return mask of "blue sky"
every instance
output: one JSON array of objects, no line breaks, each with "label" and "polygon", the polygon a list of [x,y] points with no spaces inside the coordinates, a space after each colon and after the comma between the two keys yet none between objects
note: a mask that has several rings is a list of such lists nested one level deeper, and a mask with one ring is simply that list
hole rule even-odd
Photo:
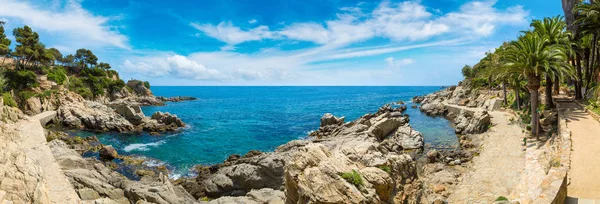
[{"label": "blue sky", "polygon": [[461,79],[460,70],[465,64],[475,64],[488,51],[498,46],[504,41],[514,39],[520,30],[526,30],[531,20],[563,14],[560,1],[535,0],[527,1],[508,0],[504,1],[423,0],[419,1],[297,0],[231,0],[209,1],[183,0],[162,1],[156,0],[41,0],[37,1],[0,0],[0,19],[7,22],[7,31],[27,24],[40,34],[42,42],[48,47],[57,47],[63,54],[74,53],[77,48],[90,48],[99,58],[120,72],[123,79],[135,78],[149,81],[154,85],[447,85],[454,84]]}]

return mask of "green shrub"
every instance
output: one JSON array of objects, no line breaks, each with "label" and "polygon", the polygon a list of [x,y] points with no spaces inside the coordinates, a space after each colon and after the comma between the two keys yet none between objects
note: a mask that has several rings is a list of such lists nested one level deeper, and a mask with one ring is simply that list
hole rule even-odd
[{"label": "green shrub", "polygon": [[7,106],[13,107],[17,107],[17,105],[16,101],[15,101],[10,93],[7,92],[2,94],[3,100],[4,105]]},{"label": "green shrub", "polygon": [[21,91],[17,94],[20,100],[24,101],[27,100],[32,97],[36,95],[37,94],[31,91],[28,91],[24,90],[26,91]]},{"label": "green shrub", "polygon": [[125,88],[125,82],[123,80],[119,79],[118,80],[114,80],[109,82],[108,88],[109,92],[115,92],[120,91],[124,86]]},{"label": "green shrub", "polygon": [[485,78],[474,78],[471,83],[472,83],[472,86],[476,88],[477,87],[484,87],[488,85],[488,80]]},{"label": "green shrub", "polygon": [[114,76],[118,76],[116,77],[119,78],[119,75],[117,71],[115,70],[107,70],[106,72],[108,77],[111,78]]},{"label": "green shrub", "polygon": [[506,197],[502,196],[499,196],[495,201],[495,202],[502,201],[509,201]]},{"label": "green shrub", "polygon": [[91,99],[93,97],[93,93],[92,92],[89,88],[85,87],[81,87],[74,90],[74,92],[75,92],[81,96],[86,99]]},{"label": "green shrub", "polygon": [[65,81],[67,77],[67,73],[63,66],[56,66],[48,72],[48,77],[47,75],[48,80],[50,80],[55,82],[59,85],[62,85]]},{"label": "green shrub", "polygon": [[145,87],[149,89],[150,87],[150,83],[148,81],[144,81],[143,84]]},{"label": "green shrub", "polygon": [[21,90],[27,89],[39,86],[39,84],[37,81],[37,76],[33,71],[25,70],[7,70],[5,73],[6,79],[8,80],[7,87],[8,88],[10,89]]},{"label": "green shrub", "polygon": [[381,165],[383,166],[378,166],[378,168],[388,173],[389,174],[391,174],[391,169],[390,167],[386,165]]},{"label": "green shrub", "polygon": [[56,90],[46,90],[43,92],[35,95],[37,96],[41,99],[46,99],[51,98],[49,97],[53,94],[55,94],[59,92]]},{"label": "green shrub", "polygon": [[74,91],[80,88],[87,88],[87,87],[80,78],[72,76],[73,77],[69,77],[69,90]]},{"label": "green shrub", "polygon": [[362,179],[360,175],[356,170],[352,170],[352,172],[350,172],[342,173],[340,176],[347,181],[352,184],[358,187],[358,186],[363,185],[363,183]]}]

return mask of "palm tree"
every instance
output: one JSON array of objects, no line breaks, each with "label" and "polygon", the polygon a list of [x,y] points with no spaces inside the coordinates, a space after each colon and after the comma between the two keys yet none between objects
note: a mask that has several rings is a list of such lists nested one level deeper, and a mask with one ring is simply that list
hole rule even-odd
[{"label": "palm tree", "polygon": [[[565,22],[561,16],[557,16],[553,17],[547,17],[542,20],[533,20],[530,27],[534,27],[533,32],[545,40],[548,45],[555,45],[564,47],[567,51],[571,48],[570,33],[565,30],[567,26]],[[565,73],[557,72],[552,71],[545,74],[546,86],[545,92],[546,98],[546,102],[547,108],[555,108],[554,104],[552,100],[552,93],[553,79],[558,82],[565,77]]]},{"label": "palm tree", "polygon": [[511,42],[504,55],[505,65],[510,69],[520,70],[522,74],[527,80],[527,87],[530,93],[531,109],[531,132],[539,138],[539,116],[538,112],[539,96],[539,92],[541,77],[550,72],[565,73],[569,73],[570,65],[567,61],[567,56],[564,46],[548,43],[548,40],[543,38],[536,34],[531,32],[526,32],[515,41]]},{"label": "palm tree", "polygon": [[[600,30],[600,1],[593,1],[590,3],[580,3],[576,5],[573,11],[577,19],[574,23],[578,27],[577,29],[578,39],[582,39],[584,45],[590,45],[582,52],[585,63],[584,73],[580,74],[578,70],[578,74],[580,87],[585,86],[586,93],[590,88],[590,86],[593,79],[592,77],[595,73],[598,59],[597,49],[598,37],[598,33]],[[590,39],[586,39],[587,36]]]}]

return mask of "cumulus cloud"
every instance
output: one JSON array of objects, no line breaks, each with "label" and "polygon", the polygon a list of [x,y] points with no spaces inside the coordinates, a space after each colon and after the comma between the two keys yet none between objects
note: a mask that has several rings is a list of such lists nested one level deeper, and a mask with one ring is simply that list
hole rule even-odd
[{"label": "cumulus cloud", "polygon": [[201,31],[206,35],[213,38],[217,39],[220,41],[225,42],[229,45],[221,48],[224,50],[230,50],[234,48],[233,46],[244,42],[253,41],[258,41],[264,39],[273,38],[274,36],[267,26],[259,26],[252,29],[247,30],[243,30],[240,28],[235,26],[230,22],[222,22],[217,25],[192,23],[190,25],[195,28]]},{"label": "cumulus cloud", "polygon": [[126,59],[122,66],[127,72],[140,74],[151,77],[170,76],[174,76],[188,79],[201,80],[222,80],[228,78],[220,72],[214,69],[209,69],[197,62],[180,55],[171,55],[173,56],[155,57],[139,60],[135,63]]},{"label": "cumulus cloud", "polygon": [[402,67],[403,66],[412,64],[415,62],[414,60],[409,58],[403,59],[396,59],[393,57],[389,57],[384,60],[386,62],[388,70],[389,69],[398,69]]},{"label": "cumulus cloud", "polygon": [[257,21],[256,19],[252,19],[248,21],[249,24],[253,24],[258,22]]},{"label": "cumulus cloud", "polygon": [[112,28],[108,23],[111,17],[108,17],[95,15],[82,8],[79,1],[71,0],[67,1],[63,4],[58,4],[48,7],[34,6],[36,4],[25,1],[15,0],[1,0],[0,13],[0,17],[16,19],[31,27],[35,30],[42,30],[65,36],[72,42],[77,42],[78,44],[96,46],[111,46],[120,48],[129,49],[128,38]]},{"label": "cumulus cloud", "polygon": [[486,36],[492,33],[497,26],[501,25],[525,23],[528,12],[523,10],[522,6],[516,6],[501,10],[494,8],[496,1],[475,1],[469,2],[460,7],[459,11],[449,13],[439,16],[434,15],[427,10],[435,10],[427,8],[418,1],[409,1],[394,3],[385,0],[370,12],[365,13],[361,7],[347,7],[341,8],[336,19],[327,21],[323,23],[307,22],[302,22],[291,24],[280,29],[271,31],[265,25],[245,30],[235,26],[230,22],[222,22],[216,26],[209,24],[200,26],[196,23],[192,25],[209,36],[232,45],[239,44],[245,42],[266,39],[284,39],[313,42],[317,44],[339,47],[377,37],[386,38],[397,42],[406,41],[427,40],[435,36],[448,33]]}]

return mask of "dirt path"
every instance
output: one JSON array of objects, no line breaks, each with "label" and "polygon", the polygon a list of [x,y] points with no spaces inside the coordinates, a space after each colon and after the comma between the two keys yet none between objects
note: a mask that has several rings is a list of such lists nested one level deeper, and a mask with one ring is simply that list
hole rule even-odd
[{"label": "dirt path", "polygon": [[567,125],[571,132],[572,145],[571,160],[571,168],[568,173],[570,183],[568,186],[567,192],[569,197],[591,199],[600,199],[600,159],[597,158],[600,153],[600,123],[592,118],[582,107],[574,103],[561,103],[562,108],[566,109],[564,112],[567,119]]},{"label": "dirt path", "polygon": [[54,111],[48,111],[32,117],[28,120],[18,123],[19,129],[23,139],[22,144],[27,156],[31,157],[40,162],[39,166],[42,170],[48,189],[50,201],[53,203],[80,203],[79,198],[72,185],[65,176],[60,168],[47,144],[43,127],[41,125],[40,120],[44,121],[56,114]]},{"label": "dirt path", "polygon": [[524,168],[525,160],[525,153],[523,150],[522,139],[525,135],[519,126],[510,122],[509,119],[515,117],[508,113],[497,111],[491,111],[492,123],[494,126],[483,135],[483,146],[479,155],[473,159],[472,171],[465,173],[455,190],[448,200],[449,203],[491,203],[500,196],[508,197],[511,192],[520,181],[522,176],[521,174]]}]

